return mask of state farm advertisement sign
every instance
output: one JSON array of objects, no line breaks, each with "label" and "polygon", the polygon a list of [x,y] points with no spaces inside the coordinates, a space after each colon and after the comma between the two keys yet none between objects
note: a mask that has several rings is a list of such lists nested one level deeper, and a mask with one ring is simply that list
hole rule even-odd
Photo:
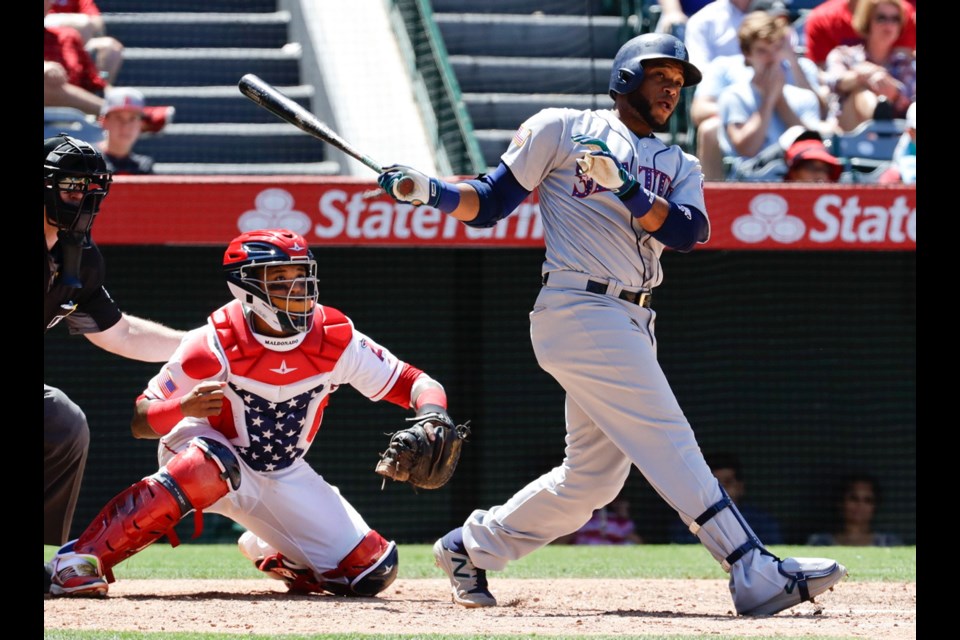
[{"label": "state farm advertisement sign", "polygon": [[825,188],[785,185],[732,185],[722,184],[712,187],[707,183],[706,200],[711,221],[711,240],[705,247],[720,249],[793,249],[916,250],[916,187],[897,187],[854,185],[836,185]]},{"label": "state farm advertisement sign", "polygon": [[[98,216],[93,235],[99,244],[178,244],[223,245],[239,233],[258,228],[285,227],[302,234],[314,245],[405,247],[543,247],[543,230],[535,194],[492,229],[472,229],[435,209],[398,203],[377,191],[375,183],[344,178],[118,176]],[[828,187],[757,184],[706,183],[706,200],[712,228],[711,241],[699,249],[828,250],[916,250],[916,188],[836,184]]]}]

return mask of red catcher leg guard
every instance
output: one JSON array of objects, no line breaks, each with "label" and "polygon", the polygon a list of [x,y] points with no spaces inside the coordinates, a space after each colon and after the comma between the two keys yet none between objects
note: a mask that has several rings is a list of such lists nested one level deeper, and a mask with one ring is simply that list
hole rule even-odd
[{"label": "red catcher leg guard", "polygon": [[352,581],[358,576],[376,563],[390,547],[390,543],[374,530],[371,530],[349,554],[340,561],[337,568],[324,573],[322,577],[330,579],[345,577]]},{"label": "red catcher leg guard", "polygon": [[[173,527],[189,512],[206,508],[228,493],[229,487],[227,479],[231,461],[224,458],[224,451],[234,455],[222,445],[197,438],[187,448],[176,455],[155,474],[136,483],[113,498],[79,537],[74,547],[75,553],[92,554],[100,559],[102,568],[109,581],[113,583],[112,567],[138,552],[166,534],[173,534]],[[238,476],[233,488],[239,485]],[[239,471],[235,465],[230,471]],[[170,541],[177,540],[174,534]]]}]

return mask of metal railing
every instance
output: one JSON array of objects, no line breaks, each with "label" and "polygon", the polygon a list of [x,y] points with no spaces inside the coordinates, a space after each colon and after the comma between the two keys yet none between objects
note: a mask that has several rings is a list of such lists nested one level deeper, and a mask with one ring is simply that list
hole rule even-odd
[{"label": "metal railing", "polygon": [[438,168],[442,173],[466,175],[483,172],[486,168],[482,152],[474,134],[473,125],[454,73],[449,63],[447,51],[440,33],[434,21],[432,9],[428,0],[388,0],[391,6],[390,17],[404,56],[424,118],[427,130],[433,139]]}]

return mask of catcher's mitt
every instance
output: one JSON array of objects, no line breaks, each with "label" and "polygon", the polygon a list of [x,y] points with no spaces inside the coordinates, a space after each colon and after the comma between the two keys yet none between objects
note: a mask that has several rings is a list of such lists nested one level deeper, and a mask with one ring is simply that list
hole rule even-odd
[{"label": "catcher's mitt", "polygon": [[[414,424],[391,435],[387,450],[383,452],[374,471],[382,476],[400,482],[406,482],[418,488],[433,489],[442,487],[452,477],[459,460],[463,443],[470,432],[469,423],[456,426],[447,415],[437,412],[409,418]],[[431,443],[426,430],[428,425],[432,426],[436,438]]]}]

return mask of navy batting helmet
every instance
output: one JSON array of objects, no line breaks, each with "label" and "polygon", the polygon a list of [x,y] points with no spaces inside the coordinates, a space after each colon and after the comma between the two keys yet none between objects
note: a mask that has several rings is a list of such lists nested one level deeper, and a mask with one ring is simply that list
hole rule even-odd
[{"label": "navy batting helmet", "polygon": [[696,85],[701,81],[702,75],[698,68],[690,63],[687,51],[682,41],[670,34],[649,33],[635,37],[624,44],[617,53],[611,71],[609,90],[612,98],[617,94],[629,94],[638,88],[643,78],[643,63],[653,60],[675,60],[683,66],[684,87]]}]

